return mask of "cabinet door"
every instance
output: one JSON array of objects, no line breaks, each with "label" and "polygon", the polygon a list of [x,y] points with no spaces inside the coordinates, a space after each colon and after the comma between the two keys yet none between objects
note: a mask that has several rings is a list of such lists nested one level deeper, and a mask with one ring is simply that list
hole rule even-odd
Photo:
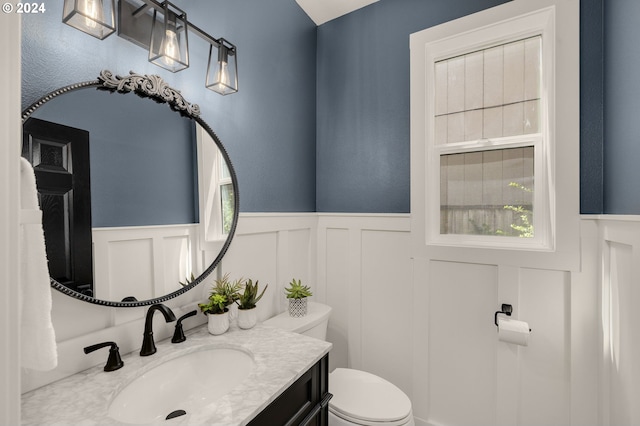
[{"label": "cabinet door", "polygon": [[333,394],[327,393],[324,397],[319,403],[315,405],[313,410],[300,424],[300,426],[328,426],[328,421],[329,416],[328,407],[329,401],[332,397]]},{"label": "cabinet door", "polygon": [[250,422],[248,426],[297,426],[301,425],[318,426],[328,424],[328,400],[327,396],[328,386],[328,354],[306,372],[265,409]]}]

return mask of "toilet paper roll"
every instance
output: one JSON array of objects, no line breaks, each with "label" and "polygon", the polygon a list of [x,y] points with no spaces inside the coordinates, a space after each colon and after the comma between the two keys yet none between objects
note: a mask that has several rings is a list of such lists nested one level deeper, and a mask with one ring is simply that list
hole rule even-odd
[{"label": "toilet paper roll", "polygon": [[527,322],[506,318],[498,318],[498,336],[500,341],[524,346],[528,346],[530,334],[530,328]]}]

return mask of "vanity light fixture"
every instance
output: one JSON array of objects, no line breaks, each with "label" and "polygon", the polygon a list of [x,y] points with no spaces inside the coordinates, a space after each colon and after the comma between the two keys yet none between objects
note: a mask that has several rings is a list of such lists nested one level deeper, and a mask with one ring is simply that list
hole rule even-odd
[{"label": "vanity light fixture", "polygon": [[77,29],[101,40],[112,34],[115,30],[115,0],[64,0],[63,11],[63,22]]},{"label": "vanity light fixture", "polygon": [[167,1],[162,3],[162,13],[155,8],[153,12],[153,21],[151,31],[151,38],[149,50],[149,61],[172,72],[177,72],[189,66],[188,43],[188,23],[186,13]]},{"label": "vanity light fixture", "polygon": [[[237,47],[223,38],[216,39],[188,21],[186,12],[167,1],[160,3],[155,0],[118,0],[117,24],[118,36],[149,51],[149,61],[172,72],[177,72],[189,67],[189,57],[188,34],[190,32],[205,40],[210,46],[205,87],[223,95],[238,92],[237,57]],[[114,16],[115,0],[64,0],[63,22],[98,38],[103,39],[115,31]],[[101,16],[106,17],[103,23]]]},{"label": "vanity light fixture", "polygon": [[[210,45],[206,81],[205,87],[222,95],[224,95],[238,92],[237,72],[236,47],[223,38],[220,38],[217,47],[214,43]],[[217,50],[214,55],[214,48]]]}]

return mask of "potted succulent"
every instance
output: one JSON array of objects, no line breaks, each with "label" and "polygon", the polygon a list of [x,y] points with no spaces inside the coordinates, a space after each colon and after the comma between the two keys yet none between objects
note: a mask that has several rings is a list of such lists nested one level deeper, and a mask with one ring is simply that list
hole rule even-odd
[{"label": "potted succulent", "polygon": [[208,332],[214,335],[220,335],[227,331],[229,327],[229,310],[226,308],[227,300],[225,296],[217,293],[212,293],[209,298],[207,303],[202,304],[198,304],[203,314],[207,315],[208,319]]},{"label": "potted succulent", "polygon": [[293,279],[289,284],[289,287],[285,289],[286,296],[289,301],[289,308],[288,306],[289,315],[293,317],[304,317],[307,313],[307,297],[312,296],[312,292],[308,286],[302,284],[300,280]]},{"label": "potted succulent", "polygon": [[229,274],[227,273],[220,279],[215,281],[211,292],[213,292],[224,295],[227,301],[226,307],[229,309],[230,320],[235,319],[237,312],[237,302],[240,296],[240,292],[244,283],[244,279],[239,279],[232,282],[229,279]]},{"label": "potted succulent", "polygon": [[211,290],[207,303],[200,304],[198,305],[203,314],[208,315],[208,329],[211,334],[217,335],[222,334],[228,330],[230,322],[228,306],[234,303],[239,297],[239,290],[241,286],[241,281],[237,281],[232,284],[229,280],[229,275],[227,274],[223,277],[215,281],[214,285]]},{"label": "potted succulent", "polygon": [[243,292],[239,294],[238,305],[238,326],[243,329],[249,329],[256,325],[257,321],[256,306],[257,302],[262,298],[268,286],[268,283],[259,294],[258,281],[254,284],[250,278],[245,283]]}]

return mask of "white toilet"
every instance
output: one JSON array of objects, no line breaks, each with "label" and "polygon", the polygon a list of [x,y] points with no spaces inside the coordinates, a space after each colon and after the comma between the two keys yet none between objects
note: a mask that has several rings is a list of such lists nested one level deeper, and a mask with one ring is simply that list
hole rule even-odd
[{"label": "white toilet", "polygon": [[[329,426],[352,426],[356,425],[377,426],[415,426],[410,399],[399,388],[384,379],[370,373],[358,370],[343,368],[336,368],[329,376],[329,392],[334,395],[329,404]],[[331,311],[331,307],[322,304],[310,302],[308,306],[308,314],[300,319],[289,316],[288,312],[284,312],[265,321],[264,324],[320,339],[325,341],[328,322]]]}]

